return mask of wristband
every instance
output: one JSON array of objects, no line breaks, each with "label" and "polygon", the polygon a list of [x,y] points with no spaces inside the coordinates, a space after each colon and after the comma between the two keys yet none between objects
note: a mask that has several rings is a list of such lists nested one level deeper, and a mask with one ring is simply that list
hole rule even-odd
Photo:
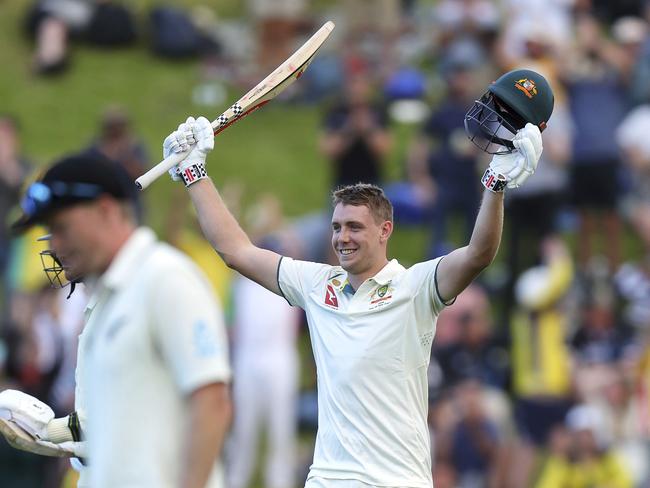
[{"label": "wristband", "polygon": [[500,193],[504,191],[506,187],[508,182],[503,176],[496,173],[489,167],[488,167],[485,172],[482,178],[481,177],[481,182],[485,188],[491,191],[496,193]]},{"label": "wristband", "polygon": [[182,178],[185,185],[187,187],[199,180],[203,179],[208,177],[204,164],[194,164],[180,171],[179,173]]},{"label": "wristband", "polygon": [[47,432],[48,440],[54,443],[71,442],[69,441],[78,442],[82,440],[80,421],[76,412],[72,412],[71,414],[65,417],[52,419],[47,426]]},{"label": "wristband", "polygon": [[73,411],[68,417],[68,427],[72,435],[74,442],[78,442],[82,441],[81,426],[80,421],[78,415],[76,411]]}]

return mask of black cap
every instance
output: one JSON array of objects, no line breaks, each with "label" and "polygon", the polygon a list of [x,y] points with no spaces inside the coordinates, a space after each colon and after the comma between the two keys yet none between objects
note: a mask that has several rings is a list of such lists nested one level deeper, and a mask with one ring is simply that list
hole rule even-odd
[{"label": "black cap", "polygon": [[118,200],[130,201],[136,206],[138,195],[136,188],[126,170],[118,163],[112,161],[98,154],[87,152],[65,157],[54,164],[46,171],[43,177],[28,187],[25,195],[21,203],[23,214],[12,226],[14,230],[19,231],[24,230],[33,225],[41,222],[53,211],[84,202],[92,201],[102,195],[109,195]]}]

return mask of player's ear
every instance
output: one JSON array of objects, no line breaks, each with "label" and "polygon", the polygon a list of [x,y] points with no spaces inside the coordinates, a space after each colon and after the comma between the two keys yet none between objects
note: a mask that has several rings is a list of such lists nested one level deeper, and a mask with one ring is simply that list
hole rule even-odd
[{"label": "player's ear", "polygon": [[122,212],[122,208],[120,202],[109,195],[101,195],[96,199],[94,203],[98,212],[103,219],[109,219],[113,217],[119,213],[120,215]]},{"label": "player's ear", "polygon": [[393,228],[393,222],[391,221],[384,221],[381,226],[380,241],[384,242],[388,240],[392,234]]}]

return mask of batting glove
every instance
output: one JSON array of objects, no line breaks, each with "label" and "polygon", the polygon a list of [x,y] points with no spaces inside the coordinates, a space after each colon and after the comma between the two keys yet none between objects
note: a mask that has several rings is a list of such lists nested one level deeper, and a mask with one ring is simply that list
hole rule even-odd
[{"label": "batting glove", "polygon": [[86,456],[86,442],[76,442],[70,441],[59,444],[44,440],[39,439],[31,435],[14,422],[0,417],[0,432],[9,444],[16,449],[44,456],[61,457],[73,457],[82,458]]},{"label": "batting glove", "polygon": [[204,117],[195,118],[189,116],[185,123],[180,124],[177,130],[172,133],[163,141],[163,157],[166,158],[172,154],[180,152],[190,151],[184,160],[168,172],[174,181],[183,180],[187,186],[207,176],[205,165],[207,155],[214,147],[214,131],[209,121]]},{"label": "batting glove", "polygon": [[490,190],[497,192],[502,191],[506,188],[516,188],[522,185],[535,171],[543,150],[541,133],[538,127],[528,122],[524,128],[518,131],[512,141],[516,150],[508,154],[496,154],[492,160],[482,179],[482,183]]},{"label": "batting glove", "polygon": [[18,425],[32,436],[38,439],[48,440],[47,427],[49,423],[54,417],[54,412],[49,406],[37,399],[25,393],[15,390],[8,389],[0,392],[0,418],[13,422]]}]

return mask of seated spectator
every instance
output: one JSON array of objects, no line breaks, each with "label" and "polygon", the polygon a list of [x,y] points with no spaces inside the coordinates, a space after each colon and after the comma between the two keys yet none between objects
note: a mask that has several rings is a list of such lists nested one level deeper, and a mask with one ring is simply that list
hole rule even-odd
[{"label": "seated spectator", "polygon": [[137,178],[148,169],[150,161],[144,143],[135,135],[130,117],[124,109],[117,106],[107,108],[101,118],[98,137],[86,150],[94,154],[100,154],[109,159],[122,165],[133,179]]},{"label": "seated spectator", "polygon": [[47,75],[62,73],[69,65],[69,39],[74,38],[82,38],[92,44],[99,46],[119,46],[131,44],[136,38],[134,21],[130,12],[126,7],[112,0],[37,0],[27,14],[26,25],[27,33],[35,40],[35,50],[33,60],[33,69],[36,74]]},{"label": "seated spectator", "polygon": [[579,326],[571,341],[572,348],[578,364],[601,363],[610,363],[618,361],[622,358],[626,342],[627,332],[616,316],[614,298],[614,292],[608,282],[596,283],[592,280],[587,286],[586,299],[580,306],[580,316]]},{"label": "seated spectator", "polygon": [[478,488],[490,486],[490,481],[497,476],[496,469],[498,465],[497,461],[503,444],[501,434],[497,425],[488,414],[487,405],[483,387],[480,382],[473,379],[468,379],[461,382],[454,388],[452,400],[456,418],[454,422],[446,427],[439,435],[448,437],[439,444],[436,454],[438,461],[447,462],[452,466],[458,478],[457,485],[462,488]]},{"label": "seated spectator", "polygon": [[623,301],[623,316],[627,324],[631,325],[638,331],[647,330],[650,326],[650,270],[648,266],[648,257],[650,257],[650,201],[645,203],[634,206],[631,219],[632,224],[638,238],[643,246],[644,256],[639,260],[625,262],[619,269],[614,277],[614,282],[617,291]]},{"label": "seated spectator", "polygon": [[600,387],[594,394],[590,402],[602,415],[603,423],[611,434],[611,449],[622,459],[629,470],[636,486],[647,486],[650,479],[650,447],[647,443],[649,437],[642,427],[645,416],[644,407],[633,394],[635,386],[632,380],[625,377],[623,370],[618,364],[611,364],[608,374],[603,375]]},{"label": "seated spectator", "polygon": [[[494,335],[493,326],[490,316],[490,306],[486,292],[478,285],[472,284],[458,296],[454,306],[442,311],[440,323],[445,327],[453,327],[457,329],[457,339],[453,342],[442,347],[438,346],[437,337],[434,343],[433,357],[441,367],[446,387],[455,384],[464,378],[472,377],[480,380],[483,385],[502,390],[506,389],[507,383],[509,359],[507,350],[499,345]],[[447,315],[452,317],[453,322],[446,322]]]},{"label": "seated spectator", "polygon": [[617,142],[622,154],[629,183],[628,192],[623,196],[622,203],[623,215],[629,220],[635,219],[640,206],[650,204],[650,140],[647,136],[650,130],[650,104],[646,103],[635,108],[628,113],[617,128],[616,135]]},{"label": "seated spectator", "polygon": [[560,428],[555,430],[551,440],[549,453],[535,487],[540,488],[554,488],[561,487],[584,488],[600,487],[617,488],[632,488],[633,484],[629,471],[620,458],[610,450],[608,433],[602,423],[602,419],[598,411],[588,405],[580,405],[573,408],[568,414],[566,420],[566,429]]}]

